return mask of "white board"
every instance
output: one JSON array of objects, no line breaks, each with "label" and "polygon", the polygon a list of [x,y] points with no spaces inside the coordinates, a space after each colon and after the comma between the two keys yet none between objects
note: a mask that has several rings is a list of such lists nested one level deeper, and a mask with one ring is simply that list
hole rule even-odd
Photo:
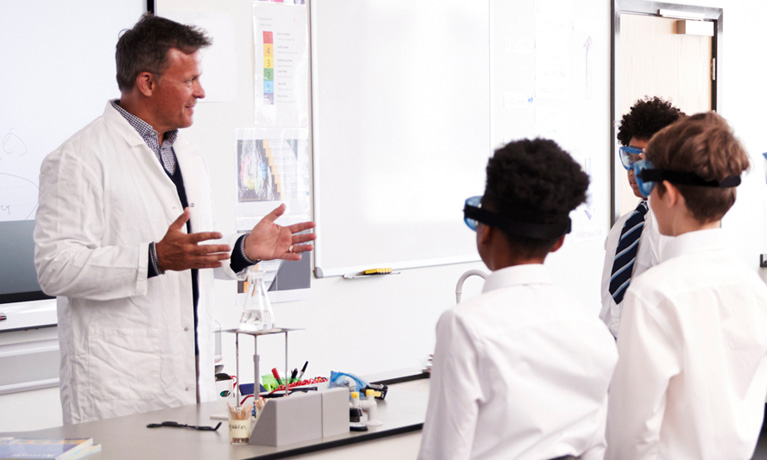
[{"label": "white board", "polygon": [[22,2],[10,0],[0,0],[0,112],[0,245],[3,255],[0,259],[0,303],[35,298],[34,291],[40,291],[33,265],[32,227],[37,203],[40,165],[44,157],[77,131],[102,113],[108,99],[120,97],[115,78],[115,46],[121,30],[132,26],[146,9],[144,1],[105,0],[47,1]]},{"label": "white board", "polygon": [[324,0],[311,3],[314,188],[315,217],[318,236],[315,255],[315,275],[332,276],[374,267],[406,268],[477,260],[473,233],[463,223],[462,211],[465,198],[484,193],[484,170],[490,151],[490,101],[489,2],[456,0],[416,2],[401,0],[381,2],[355,2],[340,0]]}]

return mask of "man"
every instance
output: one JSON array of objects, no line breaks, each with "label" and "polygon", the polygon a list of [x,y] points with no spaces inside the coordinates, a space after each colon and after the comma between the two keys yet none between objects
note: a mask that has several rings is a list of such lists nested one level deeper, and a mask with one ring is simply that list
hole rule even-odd
[{"label": "man", "polygon": [[734,255],[721,227],[722,218],[734,203],[741,174],[749,167],[748,155],[724,119],[712,111],[682,119],[657,133],[646,147],[644,160],[634,166],[640,191],[649,198],[661,234],[671,237],[664,246],[660,263],[634,280],[625,296],[623,317],[617,342],[620,357],[611,387],[608,422],[608,459],[752,459],[762,424],[767,377],[767,287],[757,273]]},{"label": "man", "polygon": [[560,248],[570,227],[569,212],[585,200],[588,178],[577,163],[551,140],[540,139],[515,141],[496,151],[488,165],[485,195],[468,199],[464,210],[466,222],[476,233],[477,250],[492,274],[486,279],[483,294],[444,312],[437,326],[437,341],[433,362],[428,406],[419,459],[549,459],[566,456],[579,456],[584,459],[601,459],[605,446],[604,435],[607,406],[607,389],[617,357],[613,338],[598,318],[591,316],[568,294],[553,284],[543,265],[546,256]]},{"label": "man", "polygon": [[204,157],[177,130],[191,125],[196,101],[206,96],[200,82],[199,49],[210,44],[209,39],[193,28],[147,14],[119,38],[116,55],[120,99],[107,102],[105,113],[73,136],[44,160],[41,170],[39,203],[35,229],[35,263],[41,288],[50,295],[58,296],[58,320],[61,356],[61,395],[64,423],[75,423],[204,401],[215,398],[213,348],[211,326],[213,276],[231,278],[259,260],[274,259],[297,260],[312,247],[313,234],[297,234],[314,226],[310,222],[281,227],[274,222],[286,210],[283,204],[258,223],[250,233],[211,244],[206,242],[223,237],[215,229],[211,189]]},{"label": "man", "polygon": [[623,297],[632,279],[658,263],[662,240],[651,212],[649,212],[645,199],[638,190],[631,166],[637,161],[643,159],[644,148],[656,132],[685,115],[677,108],[673,107],[671,103],[657,97],[639,99],[622,118],[618,130],[617,137],[622,146],[618,151],[622,164],[627,170],[627,178],[634,194],[642,200],[635,210],[624,215],[611,227],[605,242],[605,259],[601,284],[602,302],[600,317],[607,325],[613,335],[617,337]]}]

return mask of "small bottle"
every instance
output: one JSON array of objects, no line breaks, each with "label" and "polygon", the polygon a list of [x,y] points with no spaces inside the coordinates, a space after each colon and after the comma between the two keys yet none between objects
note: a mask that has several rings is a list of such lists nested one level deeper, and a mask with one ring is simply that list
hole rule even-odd
[{"label": "small bottle", "polygon": [[248,283],[246,297],[240,323],[240,330],[251,332],[265,331],[274,328],[275,324],[273,311],[267,293],[264,281],[264,272],[256,268],[256,266],[251,266],[248,270]]},{"label": "small bottle", "polygon": [[382,395],[381,393],[371,389],[365,391],[366,400],[360,402],[360,407],[367,413],[367,417],[366,426],[380,426],[383,422],[377,419],[377,403],[374,397]]}]

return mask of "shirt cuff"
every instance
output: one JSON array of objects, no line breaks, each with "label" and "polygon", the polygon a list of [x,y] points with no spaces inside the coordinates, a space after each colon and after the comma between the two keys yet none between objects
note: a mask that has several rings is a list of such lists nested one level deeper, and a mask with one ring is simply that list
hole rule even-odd
[{"label": "shirt cuff", "polygon": [[234,273],[238,273],[250,266],[259,263],[261,260],[253,260],[248,257],[245,252],[244,242],[247,235],[241,235],[236,242],[231,255],[230,266]]},{"label": "shirt cuff", "polygon": [[159,267],[157,251],[155,242],[150,242],[148,249],[149,253],[148,274],[148,278],[164,274],[164,271]]}]

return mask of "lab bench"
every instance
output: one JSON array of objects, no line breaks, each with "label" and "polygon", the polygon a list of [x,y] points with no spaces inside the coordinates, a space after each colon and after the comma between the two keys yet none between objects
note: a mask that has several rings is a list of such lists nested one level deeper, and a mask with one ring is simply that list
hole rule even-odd
[{"label": "lab bench", "polygon": [[[55,438],[78,437],[92,437],[97,444],[101,444],[103,451],[87,458],[118,460],[139,458],[146,460],[176,458],[203,459],[275,459],[292,457],[330,449],[327,454],[340,454],[333,457],[339,459],[345,458],[343,446],[356,446],[349,451],[349,458],[359,458],[360,450],[365,450],[365,443],[370,441],[370,449],[382,453],[383,448],[390,456],[398,444],[397,437],[403,437],[398,441],[414,451],[403,453],[406,458],[416,457],[418,440],[411,435],[422,428],[425,417],[428,400],[429,381],[426,375],[416,375],[392,381],[385,399],[378,402],[378,418],[384,423],[379,427],[370,427],[368,432],[351,432],[278,447],[254,445],[230,445],[227,422],[223,422],[218,431],[201,431],[171,427],[147,428],[148,424],[169,421],[198,426],[215,426],[220,420],[210,418],[227,412],[226,403],[222,400],[119,417],[28,432],[0,433],[1,436]],[[370,460],[373,456],[366,455],[366,459]]]}]

